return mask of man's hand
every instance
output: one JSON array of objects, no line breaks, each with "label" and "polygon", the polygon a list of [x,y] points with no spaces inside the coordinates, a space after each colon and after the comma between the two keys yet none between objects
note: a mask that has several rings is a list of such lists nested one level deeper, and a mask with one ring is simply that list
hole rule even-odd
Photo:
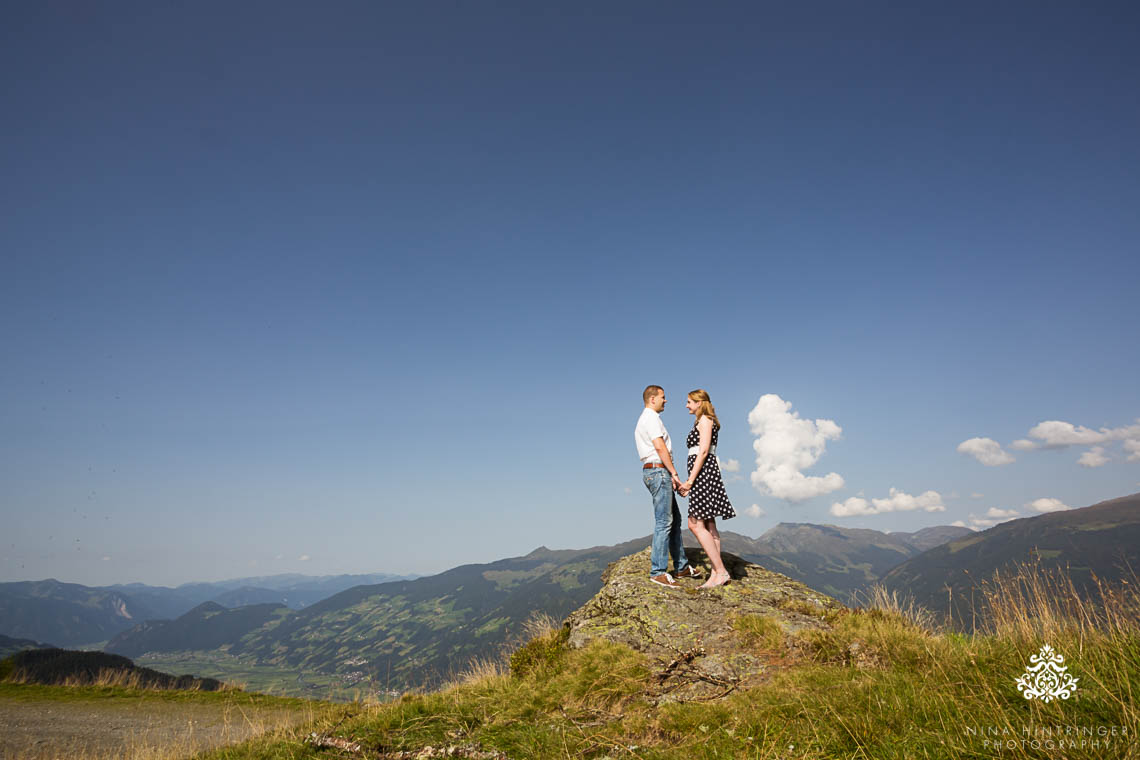
[{"label": "man's hand", "polygon": [[679,478],[679,476],[674,473],[671,477],[674,490],[678,490],[682,487],[682,482]]}]

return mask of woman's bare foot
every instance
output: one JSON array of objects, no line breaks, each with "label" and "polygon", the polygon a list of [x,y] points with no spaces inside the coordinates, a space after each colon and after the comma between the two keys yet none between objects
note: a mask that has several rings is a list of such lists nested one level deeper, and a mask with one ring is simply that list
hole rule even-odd
[{"label": "woman's bare foot", "polygon": [[727,571],[723,572],[717,572],[715,571],[710,574],[709,580],[698,588],[710,588],[724,585],[729,582],[731,576]]}]

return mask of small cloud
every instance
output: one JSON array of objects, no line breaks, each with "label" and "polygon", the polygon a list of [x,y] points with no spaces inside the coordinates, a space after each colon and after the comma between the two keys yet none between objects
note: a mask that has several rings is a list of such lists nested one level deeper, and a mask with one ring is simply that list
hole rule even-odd
[{"label": "small cloud", "polygon": [[276,561],[277,560],[281,560],[284,559],[284,555],[283,554],[279,554],[275,556]]},{"label": "small cloud", "polygon": [[833,503],[830,511],[832,515],[840,517],[858,516],[875,514],[875,511],[870,507],[869,503],[866,499],[859,497],[850,497],[844,501]]},{"label": "small cloud", "polygon": [[955,490],[950,493],[947,498],[952,499],[956,499],[960,498],[960,494]]},{"label": "small cloud", "polygon": [[623,490],[625,494],[632,494],[632,489],[626,486]]},{"label": "small cloud", "polygon": [[745,514],[750,517],[757,518],[764,516],[766,514],[764,510],[757,504],[753,504],[745,510]]},{"label": "small cloud", "polygon": [[1086,446],[1091,447],[1077,461],[1082,466],[1091,468],[1100,467],[1112,460],[1106,452],[1106,446],[1120,441],[1129,461],[1140,461],[1140,418],[1134,424],[1114,428],[1102,427],[1097,430],[1059,420],[1049,420],[1038,423],[1028,431],[1028,438],[1016,440],[1010,447],[1021,450],[1044,449],[1061,449],[1073,446]]},{"label": "small cloud", "polygon": [[979,492],[974,492],[970,494],[970,498],[972,499],[979,500],[984,498],[984,494],[983,494]]},{"label": "small cloud", "polygon": [[873,515],[890,512],[923,510],[929,512],[944,511],[945,507],[942,503],[942,497],[937,491],[929,490],[915,497],[892,487],[887,498],[880,499],[872,498],[869,503],[866,499],[859,497],[851,497],[843,502],[834,502],[830,510],[832,515],[841,517]]},{"label": "small cloud", "polygon": [[728,458],[730,459],[720,460],[718,456],[718,461],[720,468],[723,472],[738,473],[741,468],[739,460]]},{"label": "small cloud", "polygon": [[965,522],[961,520],[957,520],[952,522],[951,521],[950,525],[958,527],[967,527]]},{"label": "small cloud", "polygon": [[1046,513],[1070,509],[1070,507],[1059,500],[1055,498],[1039,498],[1028,504],[1026,506],[1038,512]]},{"label": "small cloud", "polygon": [[110,561],[112,557],[108,556],[102,556],[101,559],[101,561]]},{"label": "small cloud", "polygon": [[929,490],[915,497],[891,487],[889,491],[889,497],[885,499],[871,499],[878,512],[907,511],[922,510],[927,512],[944,511],[941,495],[937,491]]},{"label": "small cloud", "polygon": [[303,554],[298,557],[299,562],[300,561],[309,561],[311,557],[307,554]]},{"label": "small cloud", "polygon": [[256,567],[258,563],[259,562],[255,559],[250,559],[246,564],[250,567]]},{"label": "small cloud", "polygon": [[1082,454],[1078,460],[1078,464],[1087,468],[1095,468],[1100,467],[1108,463],[1109,459],[1105,454],[1105,448],[1102,446],[1095,446]]},{"label": "small cloud", "polygon": [[[990,508],[984,516],[979,516],[974,513],[968,514],[968,525],[963,525],[963,527],[968,527],[976,531],[981,531],[1010,520],[1021,516],[1017,510],[1009,510],[997,508]],[[955,525],[961,524],[959,520]]]},{"label": "small cloud", "polygon": [[1063,421],[1052,420],[1042,422],[1030,429],[1028,436],[1039,440],[1044,448],[1061,448],[1073,445],[1089,445],[1101,443],[1108,440],[1108,431],[1097,431],[1081,426],[1077,426]]},{"label": "small cloud", "polygon": [[977,461],[986,466],[1000,466],[1014,462],[1015,458],[1003,450],[998,442],[990,438],[984,437],[975,437],[962,442],[957,446],[957,451],[974,457]]},{"label": "small cloud", "polygon": [[1128,439],[1123,442],[1124,449],[1129,452],[1129,456],[1127,457],[1127,461],[1140,461],[1140,439]]}]

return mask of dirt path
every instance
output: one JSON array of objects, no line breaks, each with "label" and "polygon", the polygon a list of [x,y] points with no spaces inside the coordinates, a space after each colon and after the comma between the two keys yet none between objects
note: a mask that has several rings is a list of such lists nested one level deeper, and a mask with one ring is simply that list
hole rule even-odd
[{"label": "dirt path", "polygon": [[235,705],[178,703],[155,700],[114,698],[103,701],[12,701],[0,699],[0,758],[7,760],[44,760],[62,758],[174,760],[207,749],[244,740],[260,734],[295,725],[307,719],[307,715],[294,710],[239,707]]}]

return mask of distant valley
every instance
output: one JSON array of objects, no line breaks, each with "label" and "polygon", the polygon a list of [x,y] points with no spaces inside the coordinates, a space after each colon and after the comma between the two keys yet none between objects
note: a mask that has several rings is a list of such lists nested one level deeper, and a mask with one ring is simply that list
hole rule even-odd
[{"label": "distant valley", "polygon": [[87,646],[106,641],[142,622],[176,618],[205,602],[212,601],[224,607],[237,607],[251,604],[272,603],[299,610],[350,587],[418,577],[381,574],[310,576],[294,574],[235,579],[211,583],[192,583],[173,588],[150,586],[139,583],[104,587],[90,587],[53,580],[0,583],[0,634],[17,639],[31,639],[63,647]]}]

